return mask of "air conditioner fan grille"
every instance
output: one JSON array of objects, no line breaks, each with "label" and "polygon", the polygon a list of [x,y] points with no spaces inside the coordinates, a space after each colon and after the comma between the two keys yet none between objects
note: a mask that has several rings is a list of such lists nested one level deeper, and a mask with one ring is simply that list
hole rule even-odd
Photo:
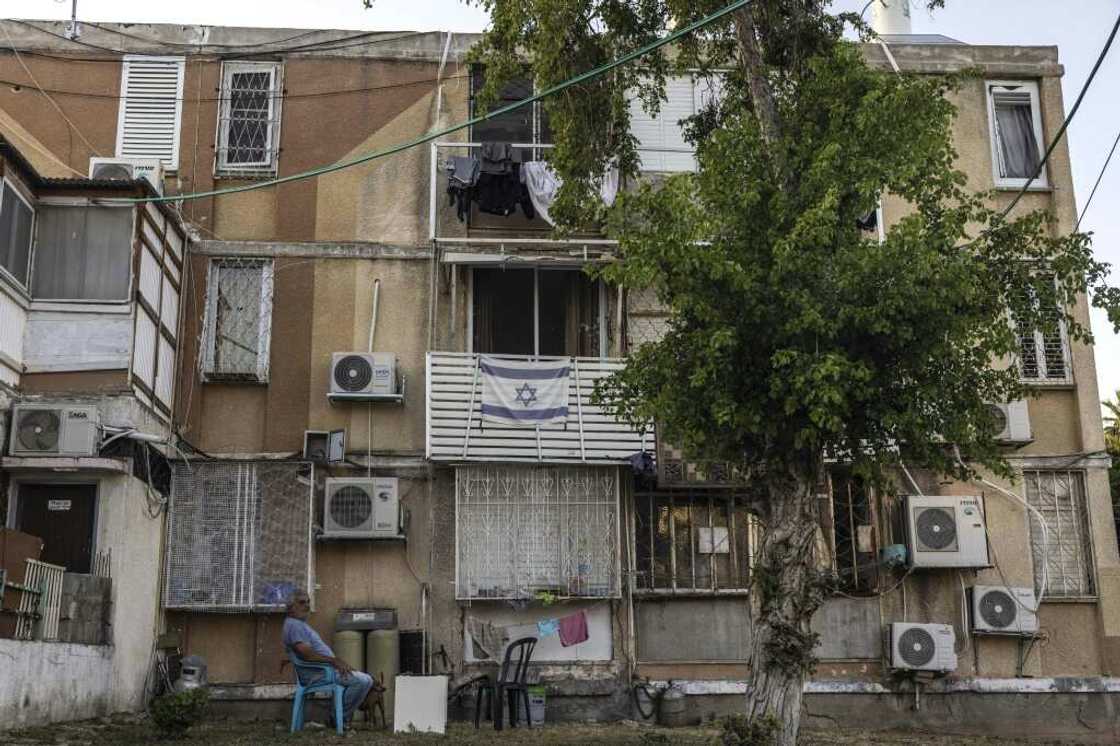
[{"label": "air conditioner fan grille", "polygon": [[899,654],[906,663],[913,667],[921,667],[927,665],[933,660],[935,653],[935,641],[932,635],[924,629],[914,627],[907,629],[900,635],[897,645]]},{"label": "air conditioner fan grille", "polygon": [[330,515],[335,524],[346,529],[358,529],[367,524],[373,511],[373,499],[367,491],[357,486],[347,485],[336,490],[330,497]]},{"label": "air conditioner fan grille", "polygon": [[923,508],[918,513],[915,521],[917,537],[922,545],[923,549],[936,551],[951,549],[956,542],[957,534],[955,516],[951,510],[937,507]]},{"label": "air conditioner fan grille", "polygon": [[58,449],[60,433],[60,419],[57,412],[50,410],[32,410],[20,413],[17,428],[17,438],[22,449],[30,451],[53,451]]},{"label": "air conditioner fan grille", "polygon": [[994,628],[1003,629],[1012,626],[1017,616],[1016,601],[1012,596],[1002,590],[992,590],[984,593],[979,601],[979,612],[982,619],[990,626]]},{"label": "air conditioner fan grille", "polygon": [[361,356],[355,355],[347,355],[339,360],[334,369],[334,379],[337,386],[341,389],[348,392],[359,392],[365,390],[373,379],[373,370],[369,360]]}]

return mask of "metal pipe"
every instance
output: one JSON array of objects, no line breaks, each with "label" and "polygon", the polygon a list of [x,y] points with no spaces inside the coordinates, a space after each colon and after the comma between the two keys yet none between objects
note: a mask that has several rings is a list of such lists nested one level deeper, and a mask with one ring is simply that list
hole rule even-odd
[{"label": "metal pipe", "polygon": [[369,333],[368,350],[371,354],[374,349],[374,340],[378,314],[379,299],[380,279],[376,278],[373,284],[372,309]]}]

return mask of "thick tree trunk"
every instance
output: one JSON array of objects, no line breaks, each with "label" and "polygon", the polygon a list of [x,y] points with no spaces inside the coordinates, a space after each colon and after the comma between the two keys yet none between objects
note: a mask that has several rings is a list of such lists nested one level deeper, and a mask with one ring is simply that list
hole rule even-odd
[{"label": "thick tree trunk", "polygon": [[756,602],[747,688],[747,717],[760,725],[767,717],[775,720],[778,728],[776,744],[791,746],[797,742],[802,701],[802,688],[815,663],[813,650],[816,639],[810,628],[811,617],[821,603],[826,585],[825,578],[817,568],[814,553],[816,518],[814,469],[772,481],[769,490],[769,502],[762,517],[764,524],[760,545],[756,554],[753,586]]}]

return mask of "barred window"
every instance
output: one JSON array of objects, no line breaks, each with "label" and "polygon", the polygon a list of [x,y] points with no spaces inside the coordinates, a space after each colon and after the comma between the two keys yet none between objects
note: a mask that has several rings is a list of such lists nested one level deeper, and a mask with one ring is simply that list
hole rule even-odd
[{"label": "barred window", "polygon": [[1036,586],[1041,583],[1044,558],[1046,562],[1047,584],[1043,592],[1044,597],[1082,597],[1095,595],[1092,567],[1092,551],[1089,530],[1084,475],[1075,471],[1024,471],[1025,494],[1027,502],[1040,513],[1046,524],[1046,536],[1034,511],[1030,511],[1030,536]]},{"label": "barred window", "polygon": [[749,589],[752,552],[758,532],[757,522],[742,500],[726,494],[657,492],[635,495],[635,528],[636,586],[639,590],[690,592],[741,591]]},{"label": "barred window", "polygon": [[217,150],[217,171],[224,172],[274,174],[277,166],[282,92],[281,82],[282,65],[277,62],[228,62],[223,64],[220,115]]},{"label": "barred window", "polygon": [[[1056,304],[1051,304],[1050,299],[1040,300],[1038,288],[1033,287],[1025,291],[1029,295],[1028,302],[1041,309],[1045,324],[1044,329],[1032,328],[1020,320],[1015,321],[1020,351],[1020,373],[1022,380],[1030,382],[1063,383],[1071,381],[1068,343],[1060,312]],[[1040,302],[1046,303],[1040,307]]]},{"label": "barred window", "polygon": [[831,510],[824,512],[824,523],[832,523],[827,532],[831,541],[831,551],[834,569],[840,589],[849,592],[874,590],[879,582],[878,567],[875,505],[871,491],[866,483],[843,468],[834,468],[828,476],[828,494],[824,496],[831,502]]},{"label": "barred window", "polygon": [[282,610],[288,594],[297,589],[311,590],[311,523],[312,493],[311,464],[300,462],[225,462],[178,464],[173,467],[169,513],[165,592],[165,608],[209,611]]},{"label": "barred window", "polygon": [[457,599],[505,599],[528,598],[541,591],[561,597],[615,597],[619,595],[618,474],[614,467],[526,467],[489,465],[456,467],[456,497]]},{"label": "barred window", "polygon": [[203,355],[203,372],[207,380],[237,380],[263,382],[268,381],[273,283],[273,266],[271,261],[223,258],[211,260],[207,293],[206,317]]}]

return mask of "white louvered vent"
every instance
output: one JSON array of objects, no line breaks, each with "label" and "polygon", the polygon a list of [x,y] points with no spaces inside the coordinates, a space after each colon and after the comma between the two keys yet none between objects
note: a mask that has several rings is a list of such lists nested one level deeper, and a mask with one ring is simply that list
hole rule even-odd
[{"label": "white louvered vent", "polygon": [[184,58],[178,57],[126,56],[122,64],[121,103],[119,111],[116,156],[123,157],[159,159],[167,170],[177,170],[179,153],[179,124],[181,115],[184,68]]}]

